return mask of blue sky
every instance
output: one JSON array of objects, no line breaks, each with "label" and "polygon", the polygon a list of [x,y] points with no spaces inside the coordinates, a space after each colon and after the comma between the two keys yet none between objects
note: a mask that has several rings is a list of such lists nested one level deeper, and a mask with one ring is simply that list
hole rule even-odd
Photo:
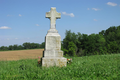
[{"label": "blue sky", "polygon": [[47,32],[50,28],[50,21],[47,17],[46,19],[45,16],[46,12],[49,12],[51,7],[56,7],[57,12],[61,13],[61,19],[57,19],[56,22],[56,28],[61,36],[61,40],[63,40],[64,39],[66,30],[71,30],[71,31],[76,33],[79,32],[83,34],[89,34],[87,35],[94,33],[96,34],[102,30],[106,30],[107,29],[111,26],[119,26],[120,24],[120,0],[0,0],[0,46],[7,46],[16,44],[21,45],[25,42],[29,42],[32,43],[32,42],[36,43],[40,43],[44,42]]}]

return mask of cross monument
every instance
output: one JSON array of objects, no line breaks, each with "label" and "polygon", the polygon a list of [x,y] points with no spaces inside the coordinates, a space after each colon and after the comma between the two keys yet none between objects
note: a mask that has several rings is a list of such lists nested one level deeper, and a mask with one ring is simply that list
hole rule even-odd
[{"label": "cross monument", "polygon": [[56,27],[56,19],[60,19],[61,17],[61,13],[56,12],[56,8],[54,7],[52,7],[51,10],[52,11],[46,12],[46,18],[49,18],[51,22],[50,23],[50,27],[51,29],[55,29]]},{"label": "cross monument", "polygon": [[51,7],[51,11],[47,12],[46,14],[46,18],[49,18],[50,20],[50,30],[48,30],[48,32],[45,38],[45,49],[43,53],[42,62],[42,66],[47,66],[45,67],[54,66],[59,66],[60,67],[68,65],[67,64],[67,59],[63,57],[63,51],[61,49],[61,36],[59,35],[57,30],[56,29],[56,19],[61,18],[61,13],[59,13],[57,12],[55,7]]}]

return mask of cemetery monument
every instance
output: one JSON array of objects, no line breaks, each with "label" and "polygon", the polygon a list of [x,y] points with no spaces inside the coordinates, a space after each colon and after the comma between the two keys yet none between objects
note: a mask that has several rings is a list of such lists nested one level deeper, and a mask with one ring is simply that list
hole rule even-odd
[{"label": "cemetery monument", "polygon": [[60,67],[67,66],[67,58],[64,58],[63,55],[63,51],[61,49],[61,36],[59,35],[57,30],[56,29],[56,19],[62,18],[61,17],[61,13],[59,13],[57,12],[55,7],[51,7],[51,11],[47,12],[46,13],[46,18],[49,18],[50,20],[50,29],[49,29],[45,38],[45,49],[43,53],[42,62],[42,66],[48,67],[51,66],[59,66]]}]

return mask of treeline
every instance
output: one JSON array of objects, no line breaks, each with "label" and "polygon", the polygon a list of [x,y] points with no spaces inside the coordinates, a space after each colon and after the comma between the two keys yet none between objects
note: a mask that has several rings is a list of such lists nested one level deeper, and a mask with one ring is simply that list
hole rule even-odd
[{"label": "treeline", "polygon": [[26,42],[21,45],[16,45],[18,44],[13,45],[9,45],[9,47],[5,46],[1,46],[0,49],[0,51],[4,51],[13,50],[19,50],[28,49],[32,49],[45,48],[45,42],[44,42],[40,44],[36,43],[32,43]]},{"label": "treeline", "polygon": [[[97,55],[104,54],[109,54],[120,53],[120,26],[114,27],[116,26],[113,26],[107,29],[108,30],[103,30],[97,34],[92,34],[88,35],[86,34],[82,34],[79,32],[76,34],[70,30],[68,32],[66,29],[65,37],[62,42],[61,44],[61,48],[64,52],[64,55],[69,56],[79,56],[94,55],[99,54]],[[41,43],[42,44],[34,43],[27,43],[27,42],[20,45],[10,45],[9,47],[3,46],[0,47],[0,51],[15,50],[30,49],[45,48],[45,42]]]},{"label": "treeline", "polygon": [[116,26],[113,26],[107,29],[108,30],[103,30],[100,32],[98,33],[100,34],[89,34],[91,35],[83,34],[79,33],[79,31],[76,35],[73,31],[72,33],[71,30],[67,31],[66,30],[65,37],[62,42],[62,50],[64,51],[64,55],[73,56],[79,56],[94,55],[99,54],[97,55],[104,54],[109,54],[120,53],[120,26],[114,27]]}]

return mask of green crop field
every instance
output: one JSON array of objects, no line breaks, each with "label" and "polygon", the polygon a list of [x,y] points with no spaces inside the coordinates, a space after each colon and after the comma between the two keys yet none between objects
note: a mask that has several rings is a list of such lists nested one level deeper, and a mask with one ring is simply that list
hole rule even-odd
[{"label": "green crop field", "polygon": [[120,54],[111,54],[109,55],[96,55],[92,56],[76,57],[68,57],[66,58],[71,58],[73,59],[73,63],[72,63],[66,67],[60,67],[62,68],[56,67],[50,67],[48,68],[42,67],[37,63],[37,59],[29,59],[14,61],[0,61],[0,80],[120,80]]}]

